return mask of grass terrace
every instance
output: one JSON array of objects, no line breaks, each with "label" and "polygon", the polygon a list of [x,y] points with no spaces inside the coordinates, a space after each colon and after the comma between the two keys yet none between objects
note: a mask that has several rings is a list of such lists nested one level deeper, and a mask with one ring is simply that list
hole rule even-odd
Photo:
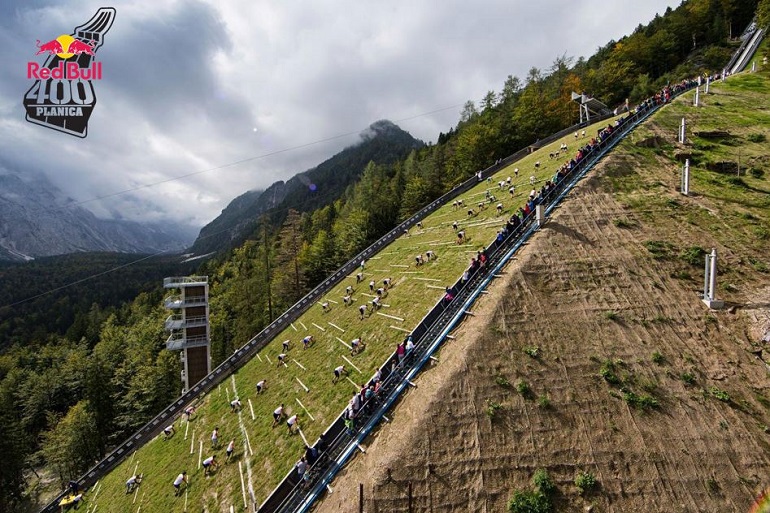
[{"label": "grass terrace", "polygon": [[[600,128],[613,122],[611,118],[586,129],[586,139],[570,135],[548,145],[503,170],[462,196],[464,207],[458,209],[446,204],[409,231],[366,262],[362,283],[356,284],[355,272],[333,289],[323,301],[329,301],[330,311],[324,312],[320,304],[313,306],[291,327],[283,332],[245,366],[200,401],[192,420],[175,419],[176,435],[165,441],[162,434],[133,454],[92,489],[85,498],[98,511],[125,512],[140,508],[146,511],[218,511],[250,504],[249,489],[253,489],[258,506],[293,466],[305,450],[302,435],[289,433],[284,420],[273,429],[272,412],[283,402],[287,416],[298,413],[302,432],[311,444],[341,412],[360,383],[365,382],[444,293],[444,288],[460,276],[478,250],[492,241],[507,217],[524,205],[531,189],[530,176],[535,176],[537,190]],[[375,294],[368,287],[372,279],[377,289],[388,276],[392,279],[392,286],[383,298],[381,310],[360,320],[357,306],[371,301]],[[172,482],[181,471],[188,472],[189,485],[186,492],[175,498]],[[214,454],[221,465],[211,475],[205,476],[199,462]],[[143,473],[143,481],[134,494],[126,494],[125,481],[135,473]],[[341,364],[350,370],[350,378],[332,384],[333,369]],[[351,357],[349,342],[358,336],[366,343],[365,350]],[[433,250],[438,258],[417,267],[414,256]],[[497,184],[510,176],[517,190],[513,197]],[[284,339],[291,341],[284,366],[277,363]],[[349,284],[354,287],[353,304],[346,308],[342,299]],[[226,445],[235,439],[235,456],[224,465]],[[466,243],[458,246],[453,221],[466,233]],[[230,402],[237,395],[244,406],[240,413],[231,413]],[[219,447],[212,450],[210,437],[214,428],[219,428]],[[569,149],[554,160],[548,157],[565,142]],[[256,382],[267,379],[267,390],[256,396]],[[302,338],[312,334],[316,341],[305,351]],[[484,199],[487,190],[497,198],[492,203]],[[499,201],[505,206],[501,216],[495,208]],[[473,208],[476,215],[468,216],[468,208]],[[485,203],[485,208],[479,211],[478,203]]]}]

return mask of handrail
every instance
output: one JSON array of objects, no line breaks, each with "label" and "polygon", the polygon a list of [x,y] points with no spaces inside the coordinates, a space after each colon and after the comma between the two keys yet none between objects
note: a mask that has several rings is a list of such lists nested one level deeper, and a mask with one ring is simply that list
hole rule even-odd
[{"label": "handrail", "polygon": [[730,70],[732,72],[736,62],[742,54],[744,50],[753,36],[756,29],[757,31],[756,16],[746,27],[740,37],[741,39],[741,44],[737,50],[733,54],[725,67],[726,70]]},{"label": "handrail", "polygon": [[733,64],[731,68],[727,68],[730,74],[736,73],[742,70],[748,63],[748,61],[755,53],[764,36],[764,29],[758,28],[751,37],[747,39],[742,46],[743,49],[740,55]]},{"label": "handrail", "polygon": [[190,284],[197,283],[201,283],[205,284],[208,283],[208,276],[186,276],[182,277],[170,277],[164,278],[164,287],[170,287],[176,285]]}]

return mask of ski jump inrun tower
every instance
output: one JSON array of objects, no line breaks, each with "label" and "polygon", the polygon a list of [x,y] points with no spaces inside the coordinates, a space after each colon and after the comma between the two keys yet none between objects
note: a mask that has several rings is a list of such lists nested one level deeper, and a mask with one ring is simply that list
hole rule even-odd
[{"label": "ski jump inrun tower", "polygon": [[184,391],[188,390],[196,384],[211,371],[210,333],[208,297],[208,276],[189,276],[187,277],[170,277],[164,279],[164,288],[177,290],[180,292],[166,297],[164,301],[165,307],[175,311],[165,320],[165,328],[171,332],[166,342],[167,349],[174,351],[182,351],[180,356],[183,368],[181,375],[184,386]]}]

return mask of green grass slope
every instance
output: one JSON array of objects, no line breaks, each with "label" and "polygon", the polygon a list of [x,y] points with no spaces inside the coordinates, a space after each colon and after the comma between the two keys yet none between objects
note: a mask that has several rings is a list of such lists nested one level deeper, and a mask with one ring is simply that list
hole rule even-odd
[{"label": "green grass slope", "polygon": [[[271,429],[273,410],[283,402],[289,415],[299,413],[303,433],[310,443],[336,418],[357,388],[345,379],[332,385],[332,369],[340,364],[352,368],[342,357],[348,357],[361,372],[351,369],[351,379],[357,384],[367,380],[409,331],[442,296],[444,287],[458,279],[477,251],[492,240],[506,218],[523,205],[531,189],[529,176],[536,176],[538,189],[578,148],[572,134],[533,153],[462,196],[466,208],[456,210],[447,204],[423,221],[423,229],[414,228],[367,262],[363,282],[357,285],[354,273],[327,295],[332,311],[323,313],[320,305],[314,305],[297,323],[274,338],[273,342],[248,364],[201,401],[191,423],[176,419],[176,435],[166,442],[161,435],[127,459],[88,493],[87,499],[101,511],[126,512],[140,507],[146,511],[181,511],[185,509],[199,511],[229,511],[231,504],[238,510],[244,507],[241,471],[246,489],[253,488],[257,504],[262,502],[302,455],[303,438],[288,433],[285,423]],[[372,299],[367,283],[374,279],[379,287],[386,276],[394,282],[379,313],[360,321],[357,306]],[[235,458],[205,478],[198,460],[214,454],[224,462],[226,445],[232,438],[236,443]],[[172,480],[185,469],[191,482],[186,495],[174,498]],[[124,483],[134,472],[145,474],[136,494],[126,495]],[[363,352],[353,357],[344,344],[359,336],[368,344]],[[438,258],[417,268],[414,256],[432,249]],[[510,175],[517,190],[513,198],[496,184]],[[467,235],[468,242],[459,246],[451,223],[456,220]],[[277,365],[277,355],[282,352],[281,341],[290,340],[286,367]],[[353,306],[346,307],[341,303],[347,285],[355,287]],[[230,412],[230,400],[237,395],[245,406],[240,414]],[[557,161],[548,157],[564,141],[570,148]],[[220,448],[211,449],[210,436],[216,426],[220,432]],[[254,385],[263,378],[268,382],[267,392],[257,396]],[[310,333],[316,341],[308,350],[303,350],[301,339]],[[498,199],[492,204],[484,200],[488,188]],[[587,134],[595,134],[607,121],[587,129]],[[505,208],[499,217],[495,207],[501,201]],[[466,211],[472,207],[478,214],[470,218]],[[301,409],[297,399],[306,407],[313,419]],[[479,202],[487,203],[479,213]],[[310,389],[306,393],[298,380]],[[514,168],[521,169],[517,178]]]}]

